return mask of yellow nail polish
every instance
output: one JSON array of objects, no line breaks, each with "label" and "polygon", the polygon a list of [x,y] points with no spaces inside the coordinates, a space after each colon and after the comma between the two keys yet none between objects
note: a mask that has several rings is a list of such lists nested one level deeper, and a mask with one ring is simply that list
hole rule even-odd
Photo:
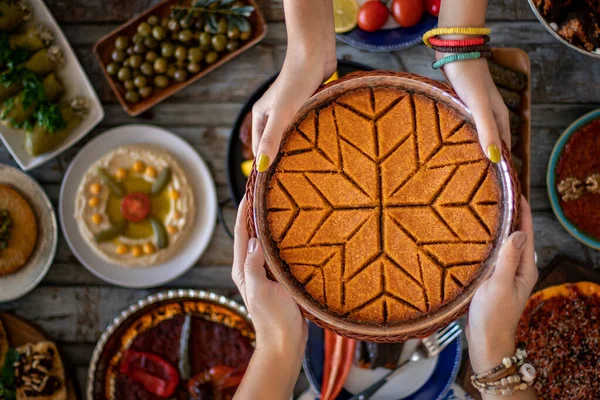
[{"label": "yellow nail polish", "polygon": [[492,162],[496,163],[500,162],[501,158],[501,154],[499,149],[497,145],[493,144],[492,144],[488,146],[488,157]]},{"label": "yellow nail polish", "polygon": [[262,172],[266,171],[269,168],[270,164],[270,159],[268,155],[264,154],[260,154],[257,159],[256,167],[258,172]]}]

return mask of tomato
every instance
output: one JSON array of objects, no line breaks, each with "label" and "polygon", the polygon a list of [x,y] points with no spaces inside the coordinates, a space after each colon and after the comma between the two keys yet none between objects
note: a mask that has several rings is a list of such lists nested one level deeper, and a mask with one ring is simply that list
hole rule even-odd
[{"label": "tomato", "polygon": [[143,385],[145,389],[156,396],[168,398],[172,396],[176,389],[180,381],[178,370],[167,361],[157,355],[128,349],[124,354],[119,365],[119,372],[128,376],[133,380]]},{"label": "tomato", "polygon": [[425,0],[425,8],[427,12],[433,16],[437,17],[439,14],[441,6],[441,0]]},{"label": "tomato", "polygon": [[423,5],[422,1],[412,0],[393,0],[391,5],[392,15],[398,24],[399,24],[403,27],[409,27],[413,26],[419,22],[421,18],[424,11]]},{"label": "tomato", "polygon": [[358,24],[359,28],[365,31],[372,32],[376,31],[382,28],[387,21],[389,16],[389,10],[380,0],[369,0],[360,7],[357,18],[358,18]]},{"label": "tomato", "polygon": [[144,221],[149,215],[151,207],[151,203],[149,198],[146,194],[138,192],[127,194],[123,199],[121,205],[121,211],[124,218],[130,222],[137,223]]}]

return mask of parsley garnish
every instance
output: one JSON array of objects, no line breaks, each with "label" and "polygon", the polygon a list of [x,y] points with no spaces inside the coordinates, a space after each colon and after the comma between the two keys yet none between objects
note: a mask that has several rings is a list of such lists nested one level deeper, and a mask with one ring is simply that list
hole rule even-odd
[{"label": "parsley garnish", "polygon": [[66,123],[62,116],[61,108],[58,104],[45,102],[39,105],[35,113],[35,119],[38,125],[44,128],[47,133],[52,134],[66,126]]},{"label": "parsley garnish", "polygon": [[11,400],[16,400],[15,372],[15,368],[13,364],[18,360],[19,354],[15,349],[10,349],[5,353],[4,364],[0,376],[0,399]]}]

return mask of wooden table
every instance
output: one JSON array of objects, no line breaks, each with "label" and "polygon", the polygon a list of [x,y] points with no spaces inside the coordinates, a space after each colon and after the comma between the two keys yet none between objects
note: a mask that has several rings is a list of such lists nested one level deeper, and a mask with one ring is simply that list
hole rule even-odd
[{"label": "wooden table", "polygon": [[[249,51],[137,118],[129,118],[117,102],[92,55],[92,45],[101,37],[123,22],[152,5],[157,0],[100,0],[84,2],[72,0],[45,0],[63,28],[104,104],[106,116],[103,122],[75,147],[31,173],[43,186],[56,206],[62,176],[70,162],[82,145],[107,129],[118,125],[139,122],[155,124],[176,132],[193,145],[209,164],[216,182],[220,201],[229,198],[225,172],[225,154],[231,127],[246,98],[265,80],[277,72],[285,57],[286,37],[281,0],[258,0],[268,22],[269,33],[264,41]],[[581,55],[559,43],[538,23],[525,0],[490,0],[488,19],[493,32],[493,45],[524,48],[530,55],[532,66],[532,94],[531,203],[534,214],[537,252],[541,268],[559,253],[568,255],[591,267],[600,268],[600,253],[585,247],[570,236],[555,219],[550,207],[545,186],[546,169],[551,149],[561,133],[573,120],[587,112],[600,107],[600,61]],[[79,264],[61,236],[55,263],[40,286],[22,299],[1,305],[0,310],[11,310],[37,323],[58,341],[70,362],[75,366],[80,386],[85,389],[87,366],[96,342],[104,329],[123,308],[154,290],[128,290],[109,285],[91,274]],[[172,288],[189,287],[211,290],[239,300],[237,289],[231,279],[232,243],[221,226],[217,226],[210,248],[195,267],[181,278],[165,286]],[[412,72],[439,79],[440,75],[430,69],[433,52],[422,45],[397,53],[369,53],[338,43],[337,52],[338,58],[361,62],[377,68]],[[0,163],[15,165],[7,150],[0,143]],[[225,219],[233,226],[236,210],[230,207],[225,210]]]}]

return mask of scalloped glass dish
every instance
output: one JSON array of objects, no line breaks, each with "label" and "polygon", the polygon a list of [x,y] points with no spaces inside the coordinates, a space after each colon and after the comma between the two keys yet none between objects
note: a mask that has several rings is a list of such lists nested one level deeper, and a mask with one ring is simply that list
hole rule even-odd
[{"label": "scalloped glass dish", "polygon": [[[402,323],[386,325],[365,324],[351,321],[326,309],[308,295],[296,280],[288,275],[284,269],[275,243],[271,237],[266,214],[267,187],[274,169],[257,175],[254,196],[254,218],[257,234],[265,253],[266,261],[270,274],[290,292],[298,304],[316,320],[352,337],[366,337],[378,341],[390,340],[395,337],[411,338],[421,336],[425,333],[437,329],[457,317],[465,310],[476,290],[493,272],[499,249],[498,243],[502,243],[510,233],[514,216],[515,190],[511,178],[508,163],[504,159],[495,165],[501,188],[501,220],[495,244],[478,276],[454,299],[432,313]],[[360,88],[381,86],[398,88],[411,93],[420,93],[441,102],[455,110],[468,121],[472,122],[471,112],[456,98],[443,90],[428,84],[405,77],[391,76],[366,76],[348,80],[332,86],[320,92],[311,98],[296,115],[283,136],[284,140],[294,129],[303,116],[313,109],[323,106],[342,93]]]}]

